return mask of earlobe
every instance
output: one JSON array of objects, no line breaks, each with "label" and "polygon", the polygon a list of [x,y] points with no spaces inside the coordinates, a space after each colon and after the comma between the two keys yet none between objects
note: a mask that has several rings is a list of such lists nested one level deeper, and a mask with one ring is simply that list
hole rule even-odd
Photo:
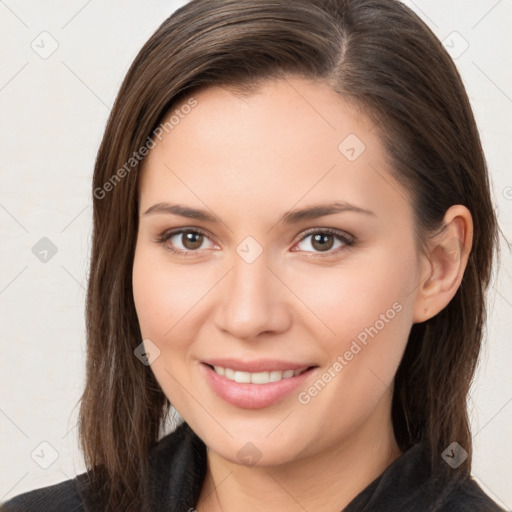
[{"label": "earlobe", "polygon": [[456,293],[461,283],[467,264],[472,245],[473,235],[473,225],[471,213],[464,205],[453,205],[446,211],[443,221],[443,229],[428,241],[427,253],[422,256],[421,274],[418,283],[413,319],[413,323],[420,323],[433,317],[447,305]]}]

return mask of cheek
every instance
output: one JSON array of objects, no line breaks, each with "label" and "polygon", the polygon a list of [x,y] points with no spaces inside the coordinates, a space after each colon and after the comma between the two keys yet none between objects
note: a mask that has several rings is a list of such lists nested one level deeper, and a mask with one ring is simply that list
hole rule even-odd
[{"label": "cheek", "polygon": [[309,317],[307,324],[325,355],[323,363],[336,376],[333,388],[352,389],[359,397],[379,393],[391,384],[405,348],[412,323],[414,278],[416,269],[412,264],[414,251],[411,245],[410,252],[398,254],[391,246],[377,254],[372,254],[367,260],[355,258],[337,270],[333,268],[317,270],[300,280],[301,285],[295,290],[315,315],[304,315],[303,319]]},{"label": "cheek", "polygon": [[[312,314],[302,316],[303,320],[310,317],[309,326],[317,332],[316,338],[328,340],[336,346],[340,340],[354,339],[361,332],[360,340],[364,342],[365,329],[375,325],[378,331],[382,331],[392,324],[399,324],[404,321],[406,325],[412,320],[403,312],[408,310],[413,297],[412,291],[414,287],[414,268],[409,264],[402,265],[400,261],[393,262],[391,258],[387,264],[383,258],[374,259],[372,263],[361,260],[356,262],[354,257],[354,262],[337,268],[318,268],[302,274],[299,280],[296,275],[294,281],[294,291],[307,306]],[[374,261],[380,261],[377,266]]]},{"label": "cheek", "polygon": [[141,244],[136,247],[132,276],[134,301],[140,328],[143,339],[148,339],[158,347],[159,355],[151,364],[150,368],[165,394],[179,411],[187,413],[189,405],[183,385],[187,380],[187,365],[182,364],[187,355],[192,341],[195,337],[190,320],[196,310],[194,306],[205,292],[200,285],[193,270],[186,271],[175,266],[171,266],[160,249]]},{"label": "cheek", "polygon": [[133,291],[135,306],[143,337],[154,338],[160,343],[164,343],[170,339],[176,340],[180,330],[180,322],[189,320],[201,309],[195,307],[208,292],[211,287],[208,282],[214,279],[198,266],[178,266],[170,264],[161,253],[162,249],[154,249],[141,246],[136,251],[133,268]]},{"label": "cheek", "polygon": [[[322,366],[323,371],[315,382],[298,396],[299,403],[304,405],[304,413],[311,417],[331,417],[332,429],[326,429],[324,433],[326,439],[338,436],[340,432],[352,432],[359,428],[372,413],[386,394],[391,391],[395,375],[406,346],[412,320],[412,309],[406,300],[407,296],[405,282],[392,282],[380,273],[367,271],[360,273],[352,271],[349,277],[340,277],[338,289],[333,291],[335,283],[331,281],[331,286],[325,288],[325,292],[318,295],[317,312],[334,333],[329,332],[316,318],[315,339],[325,355]],[[332,418],[331,410],[339,411],[336,420]]]}]

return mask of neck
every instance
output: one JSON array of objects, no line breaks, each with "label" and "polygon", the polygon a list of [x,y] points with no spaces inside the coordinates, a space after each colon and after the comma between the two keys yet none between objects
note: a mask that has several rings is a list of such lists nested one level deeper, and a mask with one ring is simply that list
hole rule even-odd
[{"label": "neck", "polygon": [[[228,511],[261,512],[271,510],[290,511],[314,510],[320,512],[330,512],[343,509],[390,465],[401,453],[395,439],[387,400],[383,400],[372,416],[348,438],[313,455],[300,459],[273,466],[244,466],[227,461],[212,450],[208,450],[207,459],[207,471],[201,494],[196,507],[197,512],[217,512]],[[379,408],[387,411],[385,423]]]}]

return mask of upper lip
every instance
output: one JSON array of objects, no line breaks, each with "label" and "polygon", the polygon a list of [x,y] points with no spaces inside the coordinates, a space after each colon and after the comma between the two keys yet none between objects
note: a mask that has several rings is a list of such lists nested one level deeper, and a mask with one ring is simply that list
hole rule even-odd
[{"label": "upper lip", "polygon": [[232,369],[236,371],[243,371],[253,373],[267,371],[279,371],[304,369],[314,365],[307,363],[301,363],[289,361],[269,359],[245,360],[240,360],[229,358],[216,358],[203,361],[204,364]]}]

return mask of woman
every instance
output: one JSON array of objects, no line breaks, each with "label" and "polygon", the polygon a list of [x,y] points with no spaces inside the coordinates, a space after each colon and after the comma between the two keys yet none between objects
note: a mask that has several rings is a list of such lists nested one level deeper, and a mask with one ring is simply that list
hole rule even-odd
[{"label": "woman", "polygon": [[[138,54],[121,88],[98,154],[94,176],[94,231],[87,308],[88,350],[87,381],[81,404],[80,435],[88,472],[66,482],[18,496],[2,506],[2,510],[173,511],[267,510],[362,511],[501,511],[471,477],[471,442],[466,401],[478,357],[485,318],[485,299],[497,234],[485,162],[470,105],[456,68],[434,35],[411,10],[394,0],[263,0],[193,0],[167,19]],[[174,432],[161,436],[172,404],[184,420]]]}]

